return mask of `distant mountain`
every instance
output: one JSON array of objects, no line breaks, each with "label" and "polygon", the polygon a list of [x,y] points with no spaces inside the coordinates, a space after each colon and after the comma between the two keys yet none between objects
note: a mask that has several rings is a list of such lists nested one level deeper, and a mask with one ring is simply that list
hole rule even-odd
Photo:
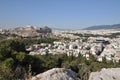
[{"label": "distant mountain", "polygon": [[101,25],[93,26],[83,29],[86,30],[93,30],[106,29],[120,29],[120,24],[114,24],[112,25]]}]

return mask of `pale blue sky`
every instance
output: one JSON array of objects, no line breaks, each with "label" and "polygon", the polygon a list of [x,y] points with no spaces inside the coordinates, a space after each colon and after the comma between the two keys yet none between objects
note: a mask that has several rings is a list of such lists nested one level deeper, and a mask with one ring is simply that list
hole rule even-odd
[{"label": "pale blue sky", "polygon": [[40,27],[46,25],[52,28],[75,29],[81,29],[90,26],[96,25],[113,24],[120,23],[120,0],[0,0],[0,28],[7,27],[11,28],[14,27],[19,27],[27,25],[31,25]]}]

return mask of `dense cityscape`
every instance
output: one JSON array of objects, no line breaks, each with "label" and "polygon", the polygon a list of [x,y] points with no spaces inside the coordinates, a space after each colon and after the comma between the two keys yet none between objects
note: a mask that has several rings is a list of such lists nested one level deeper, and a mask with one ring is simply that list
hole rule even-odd
[{"label": "dense cityscape", "polygon": [[120,8],[120,0],[0,0],[0,80],[120,80]]},{"label": "dense cityscape", "polygon": [[[99,71],[103,68],[113,68],[119,69],[120,65],[120,35],[119,37],[120,31],[118,30],[67,30],[58,30],[52,29],[47,26],[45,26],[41,28],[33,26],[27,26],[23,27],[15,28],[9,30],[5,29],[1,29],[0,32],[0,40],[1,38],[0,45],[0,56],[1,63],[0,72],[1,79],[15,79],[38,80],[48,80],[46,79],[50,77],[44,77],[49,75],[55,74],[55,71],[59,73],[57,76],[57,74],[52,76],[51,77],[51,79],[57,77],[55,80],[59,78],[58,75],[62,77],[65,76],[64,80],[75,80],[92,80],[104,78],[104,76],[100,77],[96,75],[101,74],[99,73],[91,73],[95,71]],[[104,70],[107,72],[107,69],[104,69],[103,72],[102,71],[100,72],[104,74]],[[120,75],[114,75],[115,78],[119,76]],[[44,71],[51,69],[50,71],[46,72]],[[63,71],[64,69],[66,72],[65,74]],[[113,75],[111,72],[109,75]],[[69,69],[71,70],[73,71],[69,71]],[[110,70],[113,71],[115,70]],[[67,76],[69,75],[70,77]],[[39,79],[42,78],[44,79]]]}]

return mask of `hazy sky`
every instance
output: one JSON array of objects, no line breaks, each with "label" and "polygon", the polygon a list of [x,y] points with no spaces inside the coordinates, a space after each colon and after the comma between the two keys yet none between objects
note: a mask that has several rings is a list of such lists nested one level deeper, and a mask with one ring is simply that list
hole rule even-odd
[{"label": "hazy sky", "polygon": [[19,27],[27,25],[40,26],[44,26],[46,25],[52,28],[77,29],[85,28],[86,27],[95,25],[112,24],[120,23],[120,0],[0,0],[0,28],[7,27],[11,28],[14,27]]}]

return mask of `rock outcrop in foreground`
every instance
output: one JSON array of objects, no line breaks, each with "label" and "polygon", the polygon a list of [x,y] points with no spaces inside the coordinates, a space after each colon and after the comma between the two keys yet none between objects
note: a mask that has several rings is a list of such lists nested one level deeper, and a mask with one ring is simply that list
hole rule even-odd
[{"label": "rock outcrop in foreground", "polygon": [[103,69],[99,72],[92,72],[90,75],[89,80],[120,80],[120,68],[111,68],[105,69],[106,68]]},{"label": "rock outcrop in foreground", "polygon": [[54,68],[52,69],[47,71],[43,73],[37,75],[32,78],[32,80],[78,80],[80,79],[77,79],[76,74],[76,73],[69,69],[61,68]]}]

